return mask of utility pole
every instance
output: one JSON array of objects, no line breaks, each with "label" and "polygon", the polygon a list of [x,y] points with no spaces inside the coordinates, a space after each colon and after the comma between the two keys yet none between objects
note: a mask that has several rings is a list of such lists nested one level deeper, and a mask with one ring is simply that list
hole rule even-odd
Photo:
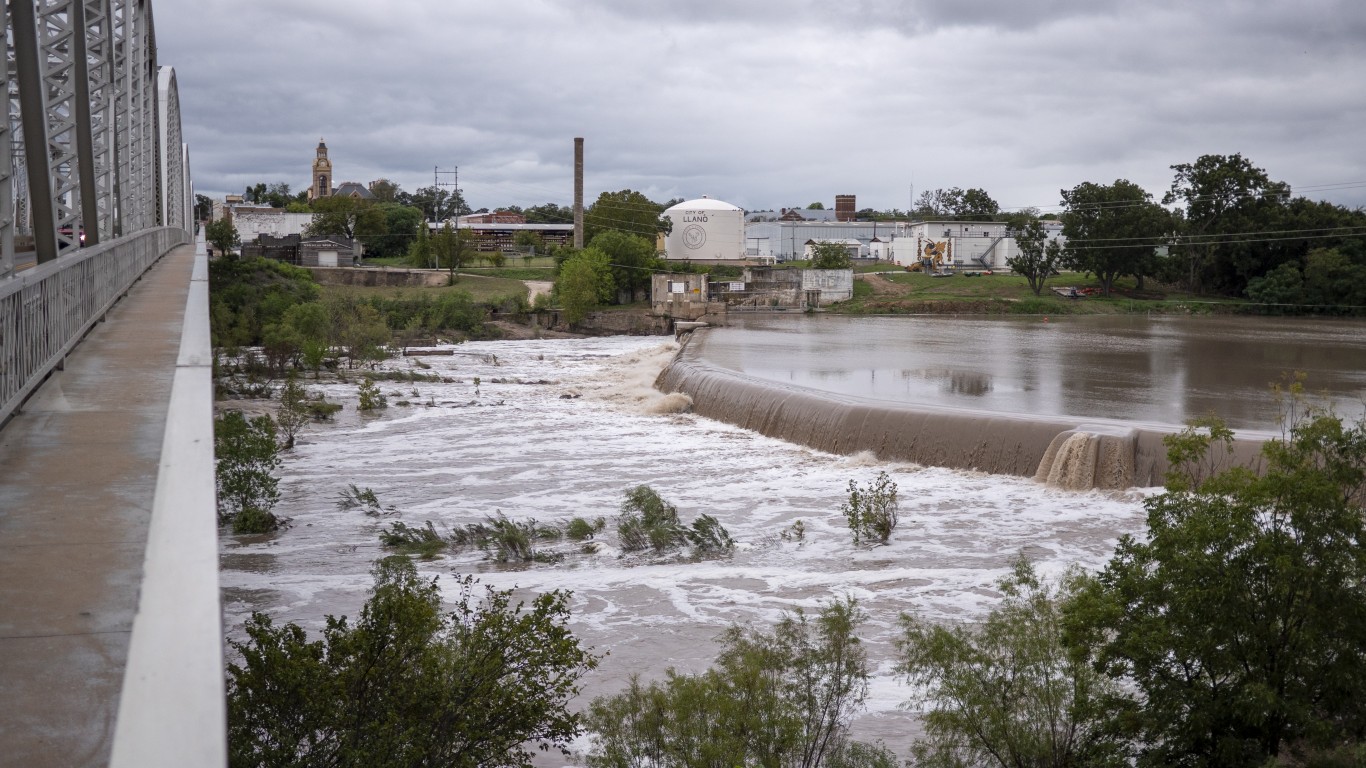
[{"label": "utility pole", "polygon": [[[451,188],[451,198],[459,196],[458,177],[458,166],[449,170],[442,170],[438,167],[434,167],[434,186],[439,192],[441,188]],[[440,201],[438,198],[434,203],[433,220],[438,219]],[[452,213],[459,213],[454,208]]]}]

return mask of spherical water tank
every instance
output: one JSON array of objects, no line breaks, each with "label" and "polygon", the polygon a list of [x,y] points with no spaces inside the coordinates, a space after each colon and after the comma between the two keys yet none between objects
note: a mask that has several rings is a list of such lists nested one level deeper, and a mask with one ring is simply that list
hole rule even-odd
[{"label": "spherical water tank", "polygon": [[706,196],[674,205],[661,214],[672,221],[672,229],[665,242],[666,258],[670,260],[743,260],[746,256],[744,225],[744,211],[738,207]]}]

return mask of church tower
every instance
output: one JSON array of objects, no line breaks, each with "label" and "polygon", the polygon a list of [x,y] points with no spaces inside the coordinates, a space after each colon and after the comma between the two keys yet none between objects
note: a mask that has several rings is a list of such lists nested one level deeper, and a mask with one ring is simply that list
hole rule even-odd
[{"label": "church tower", "polygon": [[309,202],[322,197],[331,196],[333,190],[332,186],[333,176],[331,163],[328,157],[328,149],[321,138],[312,165],[311,184],[308,195]]}]

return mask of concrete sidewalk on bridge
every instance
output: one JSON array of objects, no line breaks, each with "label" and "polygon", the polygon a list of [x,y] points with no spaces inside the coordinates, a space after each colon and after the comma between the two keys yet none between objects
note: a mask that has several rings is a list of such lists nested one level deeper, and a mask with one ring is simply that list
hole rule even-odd
[{"label": "concrete sidewalk on bridge", "polygon": [[177,247],[151,267],[76,348],[0,433],[0,766],[102,766],[108,763],[133,620],[136,611],[162,442],[194,259],[194,245]]}]

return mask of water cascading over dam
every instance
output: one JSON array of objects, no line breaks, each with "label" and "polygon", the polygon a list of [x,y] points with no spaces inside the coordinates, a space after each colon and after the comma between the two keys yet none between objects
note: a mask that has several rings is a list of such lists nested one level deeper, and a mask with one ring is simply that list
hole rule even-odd
[{"label": "water cascading over dam", "polygon": [[[1159,486],[1168,468],[1163,438],[1172,431],[1152,426],[1103,422],[874,401],[779,384],[709,364],[686,345],[658,377],[655,386],[663,392],[689,395],[694,413],[836,455],[870,451],[881,459],[1028,477],[1054,486],[1073,489]],[[1232,460],[1247,465],[1255,464],[1261,440],[1238,439]]]}]

